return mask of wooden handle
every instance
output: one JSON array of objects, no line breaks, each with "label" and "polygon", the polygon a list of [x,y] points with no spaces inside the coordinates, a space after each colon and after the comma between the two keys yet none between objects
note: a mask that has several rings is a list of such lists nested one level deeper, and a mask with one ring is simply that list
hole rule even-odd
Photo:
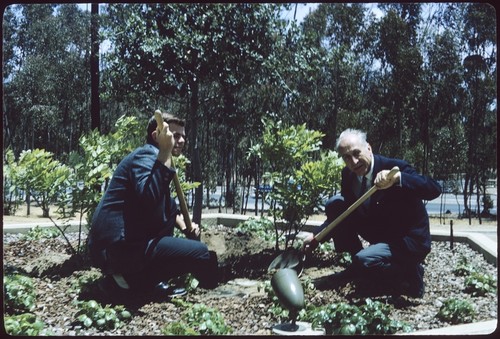
[{"label": "wooden handle", "polygon": [[[356,201],[345,211],[318,234],[315,237],[316,243],[315,241],[316,246],[325,237],[341,222],[349,215],[358,207],[366,201],[378,188],[374,185]],[[391,169],[388,175],[388,179],[391,179],[395,174],[399,172],[399,168],[396,166]]]},{"label": "wooden handle", "polygon": [[[179,201],[180,207],[188,232],[191,232],[192,228],[192,224],[187,205],[180,183],[176,170],[173,179],[176,191]],[[164,121],[160,110],[156,110],[154,114],[157,124],[157,129],[158,133],[162,131],[163,127],[163,123]],[[171,163],[174,170],[175,170],[175,164],[172,156]]]}]

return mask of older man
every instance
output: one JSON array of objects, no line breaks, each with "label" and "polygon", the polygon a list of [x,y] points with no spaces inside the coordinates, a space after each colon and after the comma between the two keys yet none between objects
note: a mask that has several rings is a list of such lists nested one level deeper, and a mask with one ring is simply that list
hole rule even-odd
[{"label": "older man", "polygon": [[[418,174],[414,168],[405,161],[374,154],[364,132],[359,130],[347,129],[341,133],[337,141],[336,148],[346,165],[342,172],[341,187],[341,196],[330,199],[326,205],[327,221],[317,230],[316,234],[326,227],[359,198],[371,185],[376,185],[378,189],[370,198],[343,221],[324,240],[333,239],[336,251],[351,253],[353,261],[352,265],[331,280],[332,286],[352,280],[366,281],[371,284],[378,281],[390,286],[393,292],[414,297],[422,297],[424,293],[424,272],[422,264],[431,248],[431,241],[428,215],[422,200],[433,200],[441,194],[441,187],[437,182],[427,176]],[[388,177],[390,170],[397,165],[401,171],[392,177]],[[313,239],[311,235],[304,243],[305,249]],[[360,237],[369,243],[368,247],[363,247]]]}]

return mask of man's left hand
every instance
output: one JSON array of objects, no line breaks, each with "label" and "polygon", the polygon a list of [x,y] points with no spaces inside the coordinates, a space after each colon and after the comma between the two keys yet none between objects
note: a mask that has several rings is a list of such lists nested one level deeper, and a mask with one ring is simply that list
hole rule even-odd
[{"label": "man's left hand", "polygon": [[183,232],[187,238],[192,239],[199,239],[200,235],[200,229],[199,225],[193,222],[192,223],[192,227],[190,231],[189,231],[186,229],[183,230]]}]

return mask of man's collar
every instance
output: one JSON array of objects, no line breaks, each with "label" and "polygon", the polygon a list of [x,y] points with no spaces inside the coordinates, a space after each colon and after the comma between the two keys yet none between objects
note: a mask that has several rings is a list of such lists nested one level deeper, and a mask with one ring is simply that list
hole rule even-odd
[{"label": "man's collar", "polygon": [[374,159],[373,153],[372,152],[371,159],[371,164],[370,171],[365,175],[369,181],[370,182],[374,181],[372,179],[373,175],[374,163],[375,160]]},{"label": "man's collar", "polygon": [[[372,179],[373,175],[374,163],[374,156],[372,152],[371,159],[371,165],[370,169],[368,173],[364,175],[367,179],[367,181],[371,183],[373,181]],[[359,177],[358,175],[358,179],[361,181],[363,177],[363,176]]]}]

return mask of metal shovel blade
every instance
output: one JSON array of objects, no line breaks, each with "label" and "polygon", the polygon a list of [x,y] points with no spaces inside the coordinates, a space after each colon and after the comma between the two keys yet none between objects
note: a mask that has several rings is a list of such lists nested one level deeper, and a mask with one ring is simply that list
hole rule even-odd
[{"label": "metal shovel blade", "polygon": [[300,250],[293,248],[289,248],[275,258],[268,267],[268,271],[277,270],[281,269],[286,268],[294,269],[299,276],[302,273],[303,267],[304,254]]}]

